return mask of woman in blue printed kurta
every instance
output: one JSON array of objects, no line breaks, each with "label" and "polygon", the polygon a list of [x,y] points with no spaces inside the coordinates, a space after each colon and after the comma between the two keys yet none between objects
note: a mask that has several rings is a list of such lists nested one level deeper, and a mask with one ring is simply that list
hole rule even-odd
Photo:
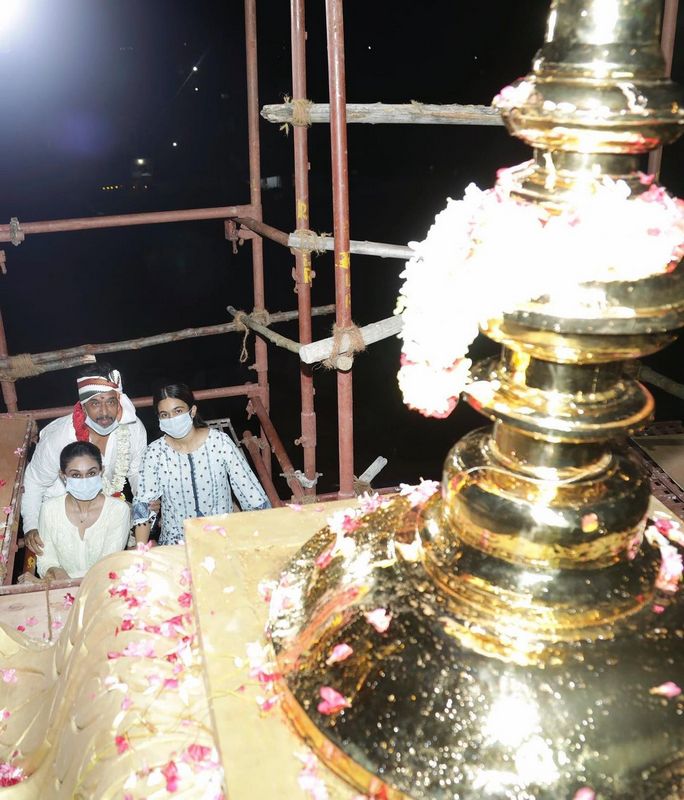
[{"label": "woman in blue printed kurta", "polygon": [[144,454],[139,475],[139,487],[133,502],[133,518],[137,542],[146,542],[149,537],[150,523],[153,517],[147,504],[161,497],[161,532],[159,544],[180,544],[184,540],[183,521],[188,518],[228,513],[232,511],[231,489],[243,510],[267,509],[270,505],[263,489],[240,451],[226,434],[208,427],[200,417],[191,390],[185,384],[172,384],[164,387],[155,395],[154,403],[164,436],[150,444]]}]

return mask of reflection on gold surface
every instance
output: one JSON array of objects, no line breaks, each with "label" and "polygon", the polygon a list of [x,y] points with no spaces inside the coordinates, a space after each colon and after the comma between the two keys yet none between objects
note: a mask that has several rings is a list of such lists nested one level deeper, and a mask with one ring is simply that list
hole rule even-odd
[{"label": "reflection on gold surface", "polygon": [[[659,701],[648,690],[666,679],[684,685],[684,630],[681,600],[656,591],[659,551],[642,543],[651,488],[642,468],[624,447],[624,439],[651,417],[654,399],[627,374],[623,362],[658,350],[684,322],[684,270],[635,279],[565,285],[563,292],[534,298],[502,318],[487,322],[483,331],[504,346],[500,358],[477,366],[465,399],[494,423],[493,429],[469,433],[448,452],[440,492],[423,505],[403,497],[356,520],[341,554],[321,560],[339,533],[324,529],[289,563],[282,580],[303,599],[300,606],[274,609],[271,630],[294,724],[321,757],[359,789],[372,793],[372,776],[413,799],[565,800],[587,785],[603,800],[673,800],[684,796],[684,703],[680,697]],[[607,182],[637,198],[651,181],[639,173],[638,155],[679,137],[684,120],[678,89],[666,79],[659,45],[660,3],[649,0],[554,0],[544,42],[530,73],[496,98],[508,129],[535,149],[533,160],[507,173],[519,202],[540,204],[553,215],[565,207],[577,208]],[[317,708],[321,687],[332,687],[349,705],[327,715]],[[342,642],[354,652],[341,663],[328,663],[330,650]],[[378,609],[392,621],[385,631],[368,624],[368,614]],[[423,545],[417,558],[401,555],[418,534]],[[510,253],[511,270],[527,256],[523,251]]]}]

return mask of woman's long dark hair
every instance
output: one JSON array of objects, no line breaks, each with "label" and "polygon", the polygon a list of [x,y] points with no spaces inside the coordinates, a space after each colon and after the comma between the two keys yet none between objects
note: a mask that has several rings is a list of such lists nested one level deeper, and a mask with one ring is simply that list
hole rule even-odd
[{"label": "woman's long dark hair", "polygon": [[101,453],[98,447],[91,442],[78,441],[67,444],[60,453],[60,471],[65,474],[69,463],[75,458],[86,456],[92,457],[97,463],[101,471],[102,469],[102,458]]},{"label": "woman's long dark hair", "polygon": [[[181,383],[175,384],[168,384],[158,389],[155,393],[153,398],[154,408],[158,413],[158,406],[161,401],[169,398],[178,399],[187,405],[189,409],[196,403],[192,390],[185,384]],[[202,418],[197,410],[192,422],[195,428],[204,428],[208,427],[206,422]]]}]

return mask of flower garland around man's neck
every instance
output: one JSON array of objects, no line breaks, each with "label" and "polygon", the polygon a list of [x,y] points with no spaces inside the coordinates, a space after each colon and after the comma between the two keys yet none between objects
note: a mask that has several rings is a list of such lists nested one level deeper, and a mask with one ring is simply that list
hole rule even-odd
[{"label": "flower garland around man's neck", "polygon": [[[103,490],[106,495],[117,495],[122,493],[130,464],[130,425],[126,424],[117,426],[115,433],[116,437],[116,456],[112,478],[110,479],[103,475]],[[76,435],[77,441],[90,441],[90,429],[86,423],[86,415],[81,403],[77,402],[74,407],[72,417],[72,422]]]}]

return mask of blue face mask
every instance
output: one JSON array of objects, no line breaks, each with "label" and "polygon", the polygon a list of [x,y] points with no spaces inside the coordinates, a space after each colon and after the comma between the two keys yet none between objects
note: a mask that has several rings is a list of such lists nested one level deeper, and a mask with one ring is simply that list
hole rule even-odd
[{"label": "blue face mask", "polygon": [[87,501],[94,499],[102,490],[102,475],[98,474],[90,477],[82,478],[66,477],[66,491],[78,500]]},{"label": "blue face mask", "polygon": [[173,438],[178,439],[185,437],[191,430],[193,426],[193,419],[189,411],[167,419],[159,419],[159,426],[162,431]]},{"label": "blue face mask", "polygon": [[102,436],[106,436],[110,434],[119,426],[119,422],[115,420],[112,424],[106,427],[101,426],[97,422],[86,415],[85,421],[87,426],[97,433]]}]

